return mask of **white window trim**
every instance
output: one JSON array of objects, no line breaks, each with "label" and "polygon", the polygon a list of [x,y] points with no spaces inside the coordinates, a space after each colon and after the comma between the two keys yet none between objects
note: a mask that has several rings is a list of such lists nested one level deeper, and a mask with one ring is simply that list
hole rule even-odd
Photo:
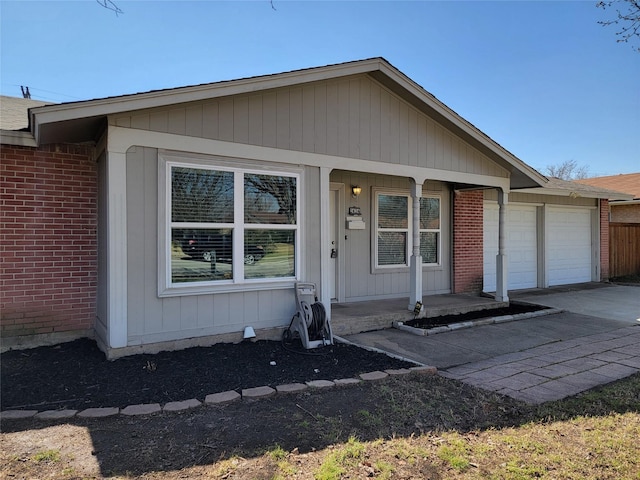
[{"label": "white window trim", "polygon": [[[301,256],[304,244],[302,218],[302,198],[303,169],[275,164],[266,164],[245,160],[185,153],[161,151],[158,156],[158,297],[164,297],[281,289],[290,288],[303,277]],[[171,176],[169,172],[173,166],[234,172],[234,222],[230,224],[215,224],[215,228],[230,228],[239,233],[233,235],[233,250],[244,252],[244,230],[253,228],[279,230],[294,230],[296,234],[296,242],[294,247],[295,263],[295,276],[266,279],[245,279],[243,256],[235,256],[232,265],[233,279],[197,282],[173,283],[171,277],[171,233],[173,226],[170,207],[171,193]],[[244,224],[244,195],[235,192],[244,192],[244,173],[268,175],[280,175],[296,178],[296,225],[268,224]],[[203,223],[193,223],[194,228],[203,227]],[[179,225],[189,229],[189,222]]]},{"label": "white window trim", "polygon": [[[372,226],[371,251],[371,268],[373,274],[404,272],[408,271],[410,267],[410,260],[413,249],[413,222],[412,209],[413,199],[410,194],[409,190],[383,187],[372,187],[371,202],[372,207],[371,212],[372,217],[370,221]],[[407,261],[405,265],[379,265],[378,262],[378,198],[380,194],[385,195],[403,196],[408,198],[407,206],[408,210],[407,247],[406,257]],[[438,233],[438,259],[437,263],[422,263],[422,270],[437,269],[442,267],[442,196],[440,193],[423,191],[422,198],[437,198],[439,202],[440,229],[420,229],[420,233],[427,232],[434,232]],[[405,229],[384,229],[381,231],[405,231]]]}]

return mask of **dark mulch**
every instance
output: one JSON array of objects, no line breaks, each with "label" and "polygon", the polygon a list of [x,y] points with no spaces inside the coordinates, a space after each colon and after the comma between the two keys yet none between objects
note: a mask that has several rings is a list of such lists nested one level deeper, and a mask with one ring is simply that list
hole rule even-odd
[{"label": "dark mulch", "polygon": [[417,328],[427,329],[445,325],[484,318],[488,316],[494,317],[508,315],[527,313],[548,309],[546,306],[511,302],[509,306],[501,308],[497,308],[488,310],[474,311],[461,314],[454,314],[441,316],[430,318],[419,318],[405,322],[404,324]]},{"label": "dark mulch", "polygon": [[8,352],[1,355],[1,409],[82,409],[92,407],[123,407],[128,405],[146,403],[162,403],[196,398],[202,401],[208,394],[267,385],[274,387],[278,385],[320,379],[330,380],[352,377],[371,371],[414,366],[385,355],[343,344],[338,344],[308,351],[303,350],[299,343],[292,345],[298,353],[285,349],[281,342],[263,341],[235,344],[220,344],[152,355],[135,355],[108,362],[93,340],[83,339],[55,346]]}]

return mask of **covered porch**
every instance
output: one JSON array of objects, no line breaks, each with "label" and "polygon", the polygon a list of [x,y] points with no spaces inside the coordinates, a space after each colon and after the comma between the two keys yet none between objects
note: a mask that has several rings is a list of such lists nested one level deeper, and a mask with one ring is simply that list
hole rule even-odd
[{"label": "covered porch", "polygon": [[[331,309],[331,323],[334,335],[348,335],[366,331],[377,330],[391,327],[394,321],[400,321],[405,322],[414,318],[414,313],[406,309],[410,298],[397,298],[348,303],[332,304]],[[429,318],[446,315],[461,314],[474,311],[495,309],[509,306],[509,301],[498,301],[491,298],[470,294],[442,294],[424,297],[422,309],[417,318]]]}]

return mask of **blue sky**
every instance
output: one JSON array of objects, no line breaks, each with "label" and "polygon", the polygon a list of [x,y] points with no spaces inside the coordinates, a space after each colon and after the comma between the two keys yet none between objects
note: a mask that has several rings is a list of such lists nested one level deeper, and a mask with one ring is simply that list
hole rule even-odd
[{"label": "blue sky", "polygon": [[602,27],[596,23],[612,14],[597,8],[594,1],[446,1],[274,1],[275,11],[268,1],[141,1],[113,0],[125,12],[118,16],[100,7],[94,0],[58,1],[0,1],[0,90],[3,95],[20,96],[20,85],[30,86],[33,98],[56,102],[67,102],[246,77],[381,56],[522,160],[540,170],[570,159],[587,166],[592,175],[640,172],[640,54],[615,41],[615,27]]}]

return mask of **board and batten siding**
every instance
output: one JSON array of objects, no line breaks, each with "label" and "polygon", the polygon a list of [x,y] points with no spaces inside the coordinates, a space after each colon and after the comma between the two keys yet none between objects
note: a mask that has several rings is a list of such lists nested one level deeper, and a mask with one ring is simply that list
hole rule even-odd
[{"label": "board and batten siding", "polygon": [[[127,307],[128,322],[127,342],[130,346],[242,331],[245,326],[250,325],[257,329],[287,326],[296,309],[293,283],[291,288],[165,297],[158,297],[158,265],[161,260],[158,245],[158,149],[133,147],[127,152],[126,166],[127,184],[127,276],[128,280]],[[319,222],[303,220],[300,232],[304,242],[301,251],[304,280],[319,283],[320,260],[319,251]],[[302,203],[303,217],[319,219],[319,168],[307,168],[302,178],[306,201]]]},{"label": "board and batten siding", "polygon": [[109,121],[116,126],[297,151],[421,167],[507,178],[508,172],[426,115],[366,75],[345,78],[228,97],[113,116]]},{"label": "board and batten siding", "polygon": [[[345,284],[345,301],[360,301],[377,298],[395,298],[409,296],[410,290],[409,268],[387,272],[380,269],[374,273],[372,267],[371,237],[375,231],[375,220],[372,216],[372,204],[373,200],[371,192],[373,187],[384,187],[410,194],[410,182],[406,178],[345,171],[333,171],[331,175],[331,182],[344,184],[348,192],[350,185],[362,186],[362,194],[355,200],[347,193],[346,206],[360,206],[365,226],[365,230],[346,230],[345,251],[343,253],[345,260],[344,280]],[[450,191],[445,183],[428,181],[423,186],[423,195],[438,195],[441,200],[441,265],[423,267],[423,294],[430,295],[451,292],[451,262]],[[345,222],[347,211],[338,221]]]}]

